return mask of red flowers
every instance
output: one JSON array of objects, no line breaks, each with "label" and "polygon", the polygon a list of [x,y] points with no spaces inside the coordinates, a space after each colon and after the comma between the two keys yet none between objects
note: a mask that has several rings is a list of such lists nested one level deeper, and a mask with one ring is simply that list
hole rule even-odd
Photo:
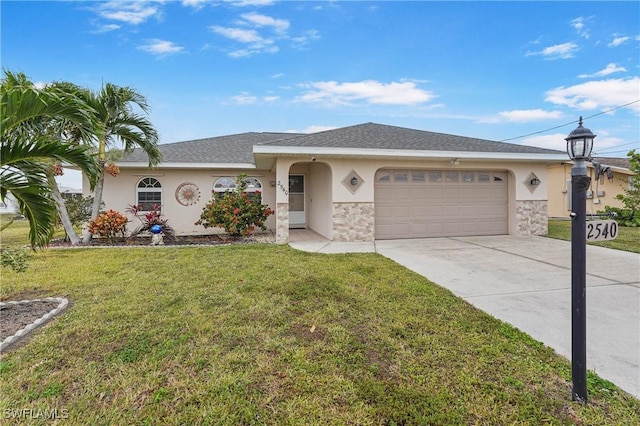
[{"label": "red flowers", "polygon": [[195,224],[206,227],[223,227],[230,236],[250,236],[258,228],[265,230],[264,222],[273,212],[270,208],[252,197],[249,193],[245,192],[247,183],[243,181],[247,175],[238,175],[236,182],[236,187],[234,191],[227,191],[220,199],[220,193],[217,200],[214,193],[214,196],[210,202],[204,207],[199,220]]},{"label": "red flowers", "polygon": [[110,163],[104,168],[105,172],[115,177],[120,173],[120,168],[114,163]]}]

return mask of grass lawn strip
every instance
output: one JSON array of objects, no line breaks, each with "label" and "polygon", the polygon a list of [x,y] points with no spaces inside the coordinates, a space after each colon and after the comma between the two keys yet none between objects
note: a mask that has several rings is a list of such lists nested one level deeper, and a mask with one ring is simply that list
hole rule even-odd
[{"label": "grass lawn strip", "polygon": [[256,244],[220,247],[173,248],[153,251],[115,248],[48,251],[34,255],[26,273],[3,270],[3,299],[22,294],[60,294],[74,300],[74,307],[43,328],[29,343],[4,356],[0,364],[0,411],[19,408],[67,410],[69,424],[467,424],[637,424],[640,420],[640,402],[591,372],[588,377],[590,403],[586,407],[571,401],[570,363],[524,333],[480,311],[435,284],[377,254],[324,255],[298,252],[286,246]]},{"label": "grass lawn strip", "polygon": [[[607,241],[595,242],[587,242],[591,245],[620,250],[640,253],[640,227],[619,227],[616,239]],[[548,237],[569,241],[571,240],[571,220],[549,220],[548,225]]]}]

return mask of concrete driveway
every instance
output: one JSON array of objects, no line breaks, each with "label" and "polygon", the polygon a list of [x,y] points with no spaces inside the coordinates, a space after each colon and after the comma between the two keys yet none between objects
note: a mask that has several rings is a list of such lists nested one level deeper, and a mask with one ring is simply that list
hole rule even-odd
[{"label": "concrete driveway", "polygon": [[[376,241],[375,243],[346,243],[326,242],[322,244],[299,243],[290,245],[303,250],[330,253],[375,251],[424,276],[484,311],[515,326],[570,359],[571,353],[571,248],[569,242],[540,237],[493,236],[489,237],[463,237]],[[640,399],[640,254],[587,246],[587,367]]]}]

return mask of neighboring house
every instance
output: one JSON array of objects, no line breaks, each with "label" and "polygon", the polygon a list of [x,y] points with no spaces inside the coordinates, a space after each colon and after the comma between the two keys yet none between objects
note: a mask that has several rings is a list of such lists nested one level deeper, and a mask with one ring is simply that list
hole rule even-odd
[{"label": "neighboring house", "polygon": [[262,202],[269,205],[276,213],[268,219],[267,226],[274,231],[278,242],[287,243],[291,228],[308,228],[333,241],[371,241],[378,239],[510,234],[519,235],[538,235],[547,233],[547,216],[548,164],[566,160],[566,152],[370,123],[311,134],[271,133],[248,133],[159,145],[164,160],[156,167],[149,170],[145,154],[139,149],[116,163],[121,172],[116,178],[106,174],[104,193],[105,207],[123,212],[130,204],[161,205],[162,211],[178,234],[200,234],[212,232],[194,224],[213,193],[229,189],[238,173],[248,174],[253,191],[261,191]]},{"label": "neighboring house", "polygon": [[[594,158],[594,163],[587,163],[588,173],[591,178],[591,185],[587,193],[587,214],[595,214],[604,210],[605,206],[623,207],[623,202],[615,198],[629,188],[630,177],[634,174],[629,170],[629,158]],[[548,192],[549,208],[548,213],[549,217],[563,218],[569,217],[571,202],[571,174],[572,162],[567,161],[550,165],[548,169]],[[600,164],[599,170],[594,166],[595,162]]]},{"label": "neighboring house", "polygon": [[19,208],[17,200],[13,196],[9,191],[6,196],[4,202],[0,201],[0,214],[15,214],[19,212]]},{"label": "neighboring house", "polygon": [[63,186],[59,186],[59,189],[61,194],[64,199],[75,198],[73,199],[78,199],[82,197],[83,193],[82,189],[78,189],[70,187]]}]

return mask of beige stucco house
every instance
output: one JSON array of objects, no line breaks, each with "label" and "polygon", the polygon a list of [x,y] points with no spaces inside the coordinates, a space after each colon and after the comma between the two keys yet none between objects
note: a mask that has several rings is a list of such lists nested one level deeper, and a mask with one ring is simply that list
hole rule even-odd
[{"label": "beige stucco house", "polygon": [[371,123],[367,123],[311,134],[271,133],[247,133],[159,145],[164,160],[157,167],[149,170],[144,152],[137,151],[118,162],[121,172],[117,177],[106,176],[104,194],[105,207],[123,212],[131,204],[161,204],[162,211],[178,234],[204,234],[212,231],[194,224],[212,193],[228,189],[237,175],[243,173],[249,176],[250,190],[260,191],[262,200],[276,212],[266,224],[274,232],[278,242],[287,243],[290,229],[308,228],[333,241],[371,241],[378,239],[510,234],[525,235],[546,234],[550,164],[566,160],[566,152]]},{"label": "beige stucco house", "polygon": [[[595,214],[604,210],[605,206],[618,207],[623,207],[623,203],[615,197],[629,187],[629,181],[633,173],[629,170],[629,158],[595,158],[593,163],[587,163],[588,173],[591,178],[591,185],[587,193],[587,214]],[[548,215],[552,218],[568,218],[570,213],[571,193],[571,170],[573,163],[568,161],[548,165]],[[600,163],[599,169],[593,164]]]}]

